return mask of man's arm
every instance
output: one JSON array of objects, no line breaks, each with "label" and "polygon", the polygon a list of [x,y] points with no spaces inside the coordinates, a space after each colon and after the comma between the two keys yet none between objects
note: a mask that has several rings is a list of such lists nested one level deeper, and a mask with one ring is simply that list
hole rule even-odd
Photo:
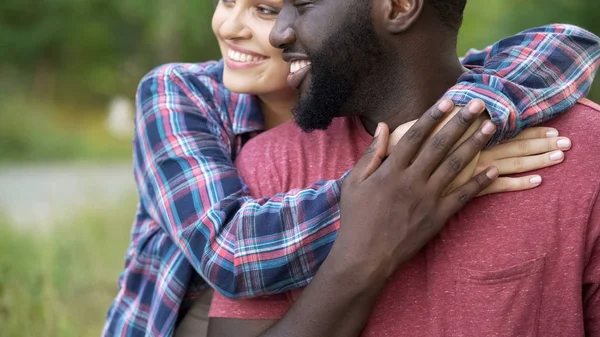
[{"label": "man's arm", "polygon": [[456,105],[464,105],[472,99],[478,98],[484,101],[492,120],[497,126],[497,131],[490,145],[514,137],[525,128],[544,122],[567,110],[588,93],[600,62],[600,38],[590,32],[576,26],[561,24],[554,24],[526,30],[479,51],[470,51],[461,61],[469,71],[460,77],[457,84],[446,93],[445,97],[452,99]]},{"label": "man's arm", "polygon": [[[358,336],[364,327],[379,294],[394,271],[413,257],[443,226],[449,217],[455,213],[473,197],[491,183],[498,173],[495,169],[485,171],[446,197],[443,193],[447,186],[456,176],[488,142],[496,128],[488,120],[447,159],[445,155],[483,110],[483,105],[471,104],[461,110],[457,116],[429,141],[425,141],[446,112],[442,112],[434,107],[423,116],[400,141],[387,159],[383,161],[387,147],[388,130],[384,127],[352,171],[344,183],[341,205],[342,225],[331,253],[314,279],[284,317],[269,327],[272,322],[259,322],[247,320],[215,320],[210,323],[209,336],[240,336],[240,331],[253,331],[246,336],[274,337],[279,336],[303,337],[322,336]],[[256,334],[259,329],[268,329],[260,334]],[[467,125],[457,120],[468,120]],[[417,155],[423,144],[423,150]]]}]

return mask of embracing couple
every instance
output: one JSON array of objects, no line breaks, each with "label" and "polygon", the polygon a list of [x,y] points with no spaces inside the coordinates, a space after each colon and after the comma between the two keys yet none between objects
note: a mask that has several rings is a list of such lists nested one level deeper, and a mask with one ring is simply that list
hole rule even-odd
[{"label": "embracing couple", "polygon": [[216,289],[210,308],[209,336],[600,336],[600,150],[600,107],[584,98],[600,62],[600,40],[591,33],[571,25],[553,25],[525,31],[458,60],[455,43],[467,0],[219,0],[211,23],[225,60],[198,64],[171,64],[155,69],[142,80],[137,97],[136,133],[134,141],[135,173],[140,199],[119,292],[108,314],[104,336],[203,336],[202,301],[208,287]]}]

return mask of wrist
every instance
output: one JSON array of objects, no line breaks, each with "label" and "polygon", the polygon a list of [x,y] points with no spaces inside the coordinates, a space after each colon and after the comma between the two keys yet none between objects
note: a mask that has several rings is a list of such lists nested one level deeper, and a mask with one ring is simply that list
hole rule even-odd
[{"label": "wrist", "polygon": [[392,270],[391,266],[384,265],[384,263],[377,263],[369,259],[364,258],[369,254],[363,254],[359,255],[348,252],[348,250],[339,248],[334,244],[332,250],[320,269],[326,272],[327,277],[338,284],[344,284],[348,291],[352,292],[357,296],[371,291],[380,285],[383,286],[391,275],[390,270]]}]

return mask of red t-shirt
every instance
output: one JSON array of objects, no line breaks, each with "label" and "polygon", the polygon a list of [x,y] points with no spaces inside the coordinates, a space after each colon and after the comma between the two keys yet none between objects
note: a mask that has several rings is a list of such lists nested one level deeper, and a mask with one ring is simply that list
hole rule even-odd
[{"label": "red t-shirt", "polygon": [[[557,129],[574,143],[563,164],[538,171],[545,180],[541,186],[532,190],[499,194],[477,198],[450,220],[445,228],[407,265],[396,272],[380,296],[362,336],[600,336],[600,203],[598,195],[600,190],[600,107],[587,100],[583,100],[568,113],[546,124]],[[239,171],[255,196],[267,196],[305,186],[320,179],[336,179],[355,164],[371,138],[359,124],[350,119],[336,119],[329,130],[305,134],[290,122],[255,137],[245,145],[236,162]],[[284,294],[248,300],[233,301],[215,293],[209,316],[248,319],[277,319],[282,317],[301,292],[297,290]]]}]

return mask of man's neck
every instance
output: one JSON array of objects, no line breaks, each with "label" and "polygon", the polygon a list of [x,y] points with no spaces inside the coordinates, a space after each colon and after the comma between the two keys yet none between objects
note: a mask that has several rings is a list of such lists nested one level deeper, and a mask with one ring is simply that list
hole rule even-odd
[{"label": "man's neck", "polygon": [[432,50],[423,52],[424,55],[429,55],[428,60],[419,59],[413,64],[407,64],[392,66],[383,77],[379,79],[380,86],[373,88],[379,91],[378,99],[367,109],[361,109],[361,119],[367,131],[373,135],[378,122],[385,122],[392,131],[398,126],[407,122],[418,118],[441,98],[448,89],[455,84],[458,78],[465,70],[460,63],[455,53],[451,55],[442,55],[439,50]]}]

